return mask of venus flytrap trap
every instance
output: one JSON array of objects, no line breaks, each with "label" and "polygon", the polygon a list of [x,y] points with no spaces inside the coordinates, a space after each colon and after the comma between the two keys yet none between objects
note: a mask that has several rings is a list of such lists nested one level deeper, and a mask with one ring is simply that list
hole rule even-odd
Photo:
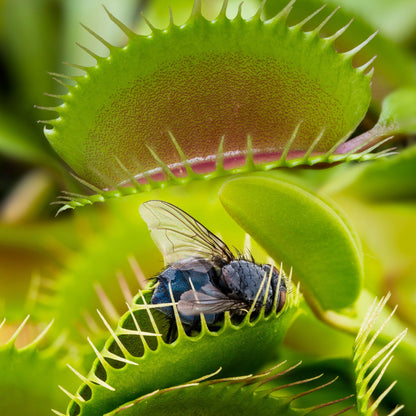
[{"label": "venus flytrap trap", "polygon": [[138,36],[109,12],[109,17],[130,39],[124,48],[115,47],[90,30],[111,52],[105,59],[87,50],[97,61],[97,66],[81,68],[86,75],[68,76],[76,82],[67,84],[68,93],[59,97],[63,103],[49,109],[58,113],[58,118],[46,121],[45,134],[54,148],[95,195],[67,195],[62,198],[63,209],[84,205],[110,198],[139,193],[174,184],[185,184],[193,180],[227,176],[237,173],[284,167],[330,164],[354,160],[369,160],[378,156],[366,148],[367,140],[360,140],[344,153],[342,146],[364,116],[370,102],[371,60],[356,69],[351,64],[352,58],[372,40],[374,34],[348,52],[336,53],[332,44],[347,30],[348,24],[326,38],[320,38],[320,31],[332,17],[333,13],[320,18],[320,23],[307,33],[302,30],[305,24],[317,14],[322,17],[322,9],[289,27],[286,22],[294,1],[290,3],[266,23],[261,18],[263,4],[251,19],[242,19],[240,11],[234,19],[226,17],[227,5],[225,1],[216,19],[211,22],[202,17],[200,1],[195,1],[191,16],[185,25],[177,27],[172,17],[166,30],[155,29],[149,22],[152,32],[150,36]]},{"label": "venus flytrap trap", "polygon": [[[219,193],[220,199],[227,211],[273,258],[277,258],[293,267],[296,280],[300,281],[307,300],[318,304],[324,310],[340,310],[352,306],[357,299],[362,287],[363,272],[361,247],[357,236],[349,223],[329,199],[313,194],[291,177],[276,172],[252,174],[231,179],[225,182]],[[330,246],[331,256],[326,255]],[[262,212],[258,212],[258,206],[262,206]]]},{"label": "venus flytrap trap", "polygon": [[278,313],[274,310],[266,316],[264,306],[258,316],[252,319],[252,310],[247,314],[242,322],[235,324],[227,311],[223,320],[215,329],[208,327],[201,313],[201,330],[187,333],[179,317],[176,302],[166,304],[174,307],[177,338],[172,342],[167,338],[168,328],[165,316],[150,304],[151,290],[141,292],[134,298],[129,310],[120,320],[117,328],[113,331],[108,323],[105,323],[111,334],[103,351],[100,352],[91,344],[98,356],[87,378],[78,375],[83,380],[83,384],[75,395],[69,394],[73,401],[70,405],[66,414],[71,415],[93,415],[107,413],[124,404],[160,389],[168,389],[215,371],[221,367],[221,376],[239,376],[255,371],[276,358],[278,344],[282,341],[284,334],[297,314],[300,294],[295,289],[289,293],[283,310]]},{"label": "venus flytrap trap", "polygon": [[[206,20],[201,11],[201,1],[195,0],[192,14],[183,26],[176,25],[173,16],[165,29],[157,29],[148,21],[152,34],[141,37],[107,11],[108,17],[129,39],[125,47],[115,47],[94,31],[84,27],[110,51],[106,58],[84,48],[97,62],[93,67],[74,65],[83,75],[53,75],[68,89],[66,94],[54,96],[62,103],[48,109],[59,114],[46,122],[45,133],[52,146],[93,194],[85,195],[67,193],[61,198],[62,210],[114,199],[118,202],[130,195],[136,221],[138,205],[148,199],[178,200],[194,210],[201,208],[201,201],[215,200],[200,217],[226,216],[217,199],[234,220],[265,249],[275,263],[292,267],[296,289],[289,279],[283,309],[279,309],[280,282],[273,282],[272,273],[265,273],[254,299],[239,316],[233,309],[220,309],[224,317],[208,321],[208,313],[198,315],[199,326],[189,326],[184,318],[190,307],[175,297],[175,281],[169,283],[163,303],[152,301],[156,290],[152,283],[127,302],[127,312],[119,318],[100,283],[97,287],[106,314],[97,312],[110,335],[102,349],[97,343],[102,333],[89,333],[88,341],[96,358],[87,374],[79,368],[69,367],[82,382],[75,394],[62,384],[61,389],[71,400],[65,414],[55,409],[55,414],[76,415],[204,414],[203,404],[211,405],[206,414],[226,412],[235,404],[242,414],[278,413],[284,415],[319,414],[332,400],[304,409],[295,407],[296,395],[282,394],[292,386],[283,384],[271,386],[267,383],[279,377],[274,368],[254,376],[249,376],[275,364],[279,357],[279,346],[295,318],[304,311],[301,300],[305,299],[323,321],[344,330],[343,323],[331,318],[336,310],[338,317],[352,315],[363,285],[363,257],[359,239],[343,213],[327,198],[312,192],[292,177],[270,171],[275,168],[324,167],[351,161],[373,160],[390,153],[389,149],[373,153],[391,135],[409,129],[390,101],[375,128],[347,142],[365,115],[371,100],[370,86],[373,58],[355,68],[351,61],[374,38],[375,32],[344,53],[335,52],[334,44],[350,27],[344,24],[323,38],[322,31],[335,15],[320,8],[291,25],[287,24],[294,0],[267,21],[261,20],[265,1],[251,19],[242,19],[241,6],[236,16],[229,19],[225,0],[214,22]],[[129,249],[146,247],[137,258],[142,267],[150,250],[143,226],[127,230],[129,222],[123,218],[125,229],[108,235],[104,250],[80,272],[76,267],[59,283],[56,309],[59,328],[69,324],[75,315],[87,314],[91,329],[95,326],[90,314],[92,284],[90,274],[104,274],[115,267],[114,257],[130,256]],[[191,281],[186,300],[201,309],[201,292]],[[274,290],[273,308],[266,308],[269,290]],[[307,378],[294,383],[306,387],[299,396],[308,394]],[[173,263],[160,246],[168,267]],[[160,308],[172,308],[171,318]],[[99,259],[99,255],[108,252],[108,259]],[[161,228],[167,236],[171,225]],[[137,238],[139,245],[125,242]],[[131,213],[120,209],[120,217]],[[213,396],[223,399],[214,403]]]},{"label": "venus flytrap trap", "polygon": [[[269,289],[272,285],[273,267],[264,275],[255,297],[243,320],[237,319],[228,310],[222,319],[207,323],[204,314],[200,316],[201,328],[184,326],[178,312],[179,304],[175,298],[170,283],[169,290],[171,303],[153,303],[154,290],[140,291],[128,308],[129,312],[121,318],[115,331],[100,312],[99,315],[112,336],[101,353],[90,340],[97,357],[88,377],[82,376],[77,370],[73,370],[84,383],[75,395],[62,389],[73,401],[68,408],[68,415],[87,414],[102,414],[125,402],[150,393],[156,389],[169,388],[221,367],[223,375],[234,376],[251,372],[274,360],[277,355],[277,347],[297,313],[300,296],[299,290],[292,289],[290,276],[284,287],[288,292],[281,307],[282,292],[276,289],[285,278],[281,266],[278,281],[275,285],[272,307],[267,306]],[[161,241],[161,248],[168,262],[174,257],[195,252],[203,256],[203,249],[215,249],[201,243],[194,248],[185,235],[181,241],[174,239],[175,235],[189,232],[196,245],[199,238],[213,240],[220,247],[218,240],[206,230],[202,233],[203,226],[179,210],[167,211],[158,221],[148,217],[158,213],[158,209],[174,209],[168,204],[154,204],[160,201],[150,201],[141,212],[153,232],[162,234],[167,240]],[[177,229],[170,222],[177,215],[181,222],[189,221],[189,228]],[[174,323],[158,310],[165,307],[174,307]],[[172,325],[175,325],[175,338],[170,335]],[[229,249],[224,246],[217,254],[225,253]],[[195,229],[199,229],[200,235],[193,235]],[[259,310],[258,303],[263,305]]]}]

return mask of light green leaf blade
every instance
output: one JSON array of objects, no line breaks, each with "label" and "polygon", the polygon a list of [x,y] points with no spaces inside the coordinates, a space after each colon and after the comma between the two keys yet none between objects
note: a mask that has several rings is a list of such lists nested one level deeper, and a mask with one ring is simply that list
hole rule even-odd
[{"label": "light green leaf blade", "polygon": [[282,261],[285,268],[292,267],[294,278],[300,281],[306,299],[318,302],[323,309],[340,309],[350,306],[356,301],[361,289],[363,273],[362,264],[362,253],[354,233],[330,203],[295,184],[287,181],[287,177],[269,173],[234,178],[225,183],[220,191],[220,199],[229,214],[278,262]]},{"label": "light green leaf blade", "polygon": [[377,124],[379,127],[383,127],[395,133],[414,134],[416,133],[416,87],[409,87],[397,90],[386,97],[383,103],[382,110]]},{"label": "light green leaf blade", "polygon": [[[2,50],[2,65],[5,64],[12,83],[15,89],[15,94],[5,100],[6,105],[27,118],[28,114],[35,103],[41,105],[46,101],[46,97],[42,97],[43,93],[51,88],[52,81],[46,72],[56,69],[59,36],[58,32],[59,22],[56,11],[57,2],[53,0],[41,0],[28,2],[24,0],[5,0],[0,3],[0,46]],[[40,134],[37,138],[39,144],[43,140]],[[7,81],[2,73],[2,82]]]}]

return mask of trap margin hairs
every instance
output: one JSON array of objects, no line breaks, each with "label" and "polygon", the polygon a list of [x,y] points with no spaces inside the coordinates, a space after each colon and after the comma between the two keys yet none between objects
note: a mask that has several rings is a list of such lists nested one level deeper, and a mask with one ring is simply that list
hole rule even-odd
[{"label": "trap margin hairs", "polygon": [[[99,352],[91,342],[97,356],[89,375],[85,377],[77,373],[83,382],[76,395],[68,394],[72,401],[68,409],[68,415],[91,415],[108,412],[129,401],[158,389],[171,387],[217,371],[221,367],[221,376],[238,376],[252,373],[268,362],[275,360],[277,356],[278,346],[291,323],[299,311],[300,293],[294,289],[288,296],[285,306],[279,313],[272,312],[265,317],[264,310],[251,322],[249,313],[238,326],[233,323],[227,311],[221,326],[214,331],[210,330],[201,315],[201,330],[187,334],[180,320],[175,303],[173,303],[178,334],[177,339],[172,343],[166,342],[164,338],[166,334],[166,318],[150,302],[152,291],[139,292],[126,314],[122,316],[116,329],[112,330],[110,324],[106,324],[111,334],[103,350]],[[195,356],[204,358],[195,362]]]}]

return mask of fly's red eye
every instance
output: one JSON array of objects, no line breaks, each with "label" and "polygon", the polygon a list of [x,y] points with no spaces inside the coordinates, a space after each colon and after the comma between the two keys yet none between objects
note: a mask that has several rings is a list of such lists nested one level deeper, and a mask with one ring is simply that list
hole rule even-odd
[{"label": "fly's red eye", "polygon": [[286,290],[280,290],[279,297],[279,303],[278,303],[276,312],[279,312],[283,307],[285,303],[286,299]]}]

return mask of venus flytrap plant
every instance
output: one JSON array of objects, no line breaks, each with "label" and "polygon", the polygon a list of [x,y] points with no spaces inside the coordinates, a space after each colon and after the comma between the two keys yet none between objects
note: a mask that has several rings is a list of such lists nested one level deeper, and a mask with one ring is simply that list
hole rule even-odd
[{"label": "venus flytrap plant", "polygon": [[[48,126],[48,137],[95,195],[66,195],[62,202],[65,209],[110,199],[99,213],[105,216],[97,222],[98,206],[76,211],[82,221],[68,224],[58,232],[34,233],[30,226],[1,230],[3,246],[27,239],[29,233],[44,257],[51,257],[65,269],[46,282],[44,293],[33,296],[44,303],[45,315],[35,306],[34,321],[49,322],[54,315],[55,323],[42,340],[46,341],[69,329],[65,360],[77,375],[61,370],[60,357],[53,349],[43,350],[41,343],[21,349],[9,342],[0,352],[0,411],[1,415],[47,414],[50,406],[65,412],[67,398],[54,386],[58,385],[72,397],[68,414],[108,411],[112,414],[179,414],[200,412],[263,414],[325,414],[316,403],[328,404],[351,392],[333,395],[325,388],[325,397],[315,398],[315,407],[296,406],[296,396],[307,394],[312,378],[322,370],[295,380],[303,390],[294,394],[290,385],[277,376],[278,368],[258,374],[260,363],[269,367],[282,360],[279,344],[295,316],[306,311],[305,298],[322,321],[352,334],[358,327],[346,327],[363,284],[362,250],[350,224],[329,199],[313,192],[301,183],[268,171],[306,166],[325,167],[355,160],[372,160],[391,151],[374,154],[372,147],[393,135],[414,133],[411,88],[393,93],[386,101],[378,123],[367,133],[361,125],[356,140],[346,140],[367,111],[373,55],[378,54],[375,84],[371,115],[376,117],[379,95],[393,86],[414,82],[413,62],[378,34],[359,51],[355,48],[377,29],[349,22],[348,12],[322,9],[317,0],[310,11],[298,13],[305,0],[269,12],[276,2],[269,0],[264,13],[275,21],[262,22],[259,11],[252,19],[231,16],[225,3],[215,22],[205,20],[196,1],[194,15],[180,28],[176,19],[160,31],[152,27],[150,37],[139,37],[110,14],[110,18],[127,33],[128,45],[120,49],[101,39],[102,47],[111,49],[108,58],[97,57],[97,63],[74,81],[64,77],[61,82],[70,84],[68,93],[56,96],[58,115]],[[243,230],[226,224],[227,215],[218,200],[218,189],[224,184],[219,196],[229,214],[263,244],[277,265],[283,260],[305,295],[276,315],[238,323],[227,317],[221,327],[179,336],[175,342],[166,342],[166,321],[155,309],[136,302],[126,286],[135,292],[138,285],[129,281],[128,258],[133,253],[148,279],[160,270],[162,264],[137,216],[138,204],[152,198],[161,198],[185,208],[236,247],[242,248]],[[409,189],[414,190],[414,148],[407,149],[399,155],[370,164],[360,164],[357,176],[347,167],[347,192],[373,202],[383,199],[409,197]],[[56,167],[49,153],[20,138],[18,126],[11,125],[9,139],[0,143],[0,151],[25,160]],[[366,414],[374,409],[367,394],[377,397],[363,372],[366,366],[363,360],[357,384],[357,409]],[[397,361],[411,370],[415,355],[407,336],[396,350]],[[7,47],[18,41],[26,44],[21,56],[28,59],[30,26],[23,39],[15,36],[17,24],[10,20]],[[331,343],[312,332],[299,335],[299,345]],[[114,286],[118,274],[129,306],[121,305]],[[404,227],[399,241],[412,247],[411,228]],[[3,275],[18,282],[16,270],[22,255]],[[55,238],[77,253],[50,249]],[[389,398],[402,404],[402,396],[393,394],[405,386],[401,378]],[[375,342],[388,345],[395,336],[379,334]],[[23,69],[34,81],[34,70],[29,60]],[[105,322],[95,325],[97,302]],[[23,88],[30,97],[42,82]],[[23,306],[17,301],[13,316],[21,316]],[[46,17],[60,27],[53,9]],[[105,347],[103,330],[107,325],[111,330]],[[354,50],[356,55],[334,52],[334,41],[337,50]],[[252,251],[256,260],[262,260],[253,241]],[[340,191],[340,183],[333,183],[332,197]],[[90,350],[89,354],[74,342],[78,339]],[[351,66],[352,59],[365,65],[361,69]],[[335,346],[327,346],[331,356],[339,352]],[[395,340],[380,358],[390,355]],[[76,10],[75,1],[62,10]],[[394,366],[384,378],[395,377]],[[387,405],[377,402],[381,415]],[[120,318],[115,310],[130,311]],[[414,409],[407,402],[403,414]],[[217,373],[224,360],[230,364]],[[409,314],[413,320],[413,308],[409,301]],[[40,42],[43,54],[48,42]],[[86,242],[85,234],[97,234]],[[149,317],[155,317],[156,331]],[[86,232],[94,221],[95,230]],[[10,302],[7,290],[2,297]],[[391,214],[383,222],[392,223]],[[98,52],[94,47],[87,58]],[[356,351],[361,357],[365,347]]]},{"label": "venus flytrap plant", "polygon": [[[342,316],[352,310],[363,285],[362,249],[355,232],[339,209],[328,199],[315,194],[289,177],[266,171],[307,166],[323,167],[350,161],[373,160],[389,152],[373,153],[386,137],[402,130],[401,121],[391,129],[364,134],[351,141],[346,141],[366,114],[369,105],[372,58],[355,69],[351,60],[373,39],[374,33],[347,52],[337,53],[333,44],[349,27],[344,25],[323,39],[320,35],[334,13],[322,17],[321,9],[289,27],[287,20],[294,2],[290,2],[269,21],[261,20],[264,2],[252,19],[243,19],[240,10],[235,18],[227,18],[227,0],[212,23],[201,14],[201,2],[196,0],[189,21],[177,27],[172,16],[167,29],[156,29],[150,22],[151,35],[141,37],[108,12],[108,16],[128,38],[127,46],[120,48],[112,45],[92,30],[86,29],[110,51],[108,58],[99,56],[93,51],[85,49],[98,63],[91,67],[76,66],[84,75],[58,77],[69,92],[55,97],[63,103],[48,109],[59,113],[57,118],[46,121],[45,134],[52,145],[94,195],[65,194],[62,199],[62,210],[113,199],[116,205],[130,195],[130,207],[117,213],[122,217],[133,213],[135,221],[139,203],[155,197],[184,204],[194,210],[201,209],[201,200],[217,199],[219,195],[227,213],[262,245],[275,262],[290,265],[307,301],[326,313],[336,311]],[[65,415],[140,414],[168,414],[180,400],[188,407],[174,410],[179,414],[201,412],[201,403],[212,403],[211,397],[221,395],[223,399],[217,406],[219,414],[236,402],[240,406],[251,404],[246,411],[302,415],[320,411],[319,406],[299,410],[292,402],[297,398],[276,393],[291,386],[265,387],[274,370],[254,376],[246,376],[274,363],[278,357],[278,348],[292,322],[301,311],[299,287],[290,291],[283,310],[253,317],[251,309],[241,322],[234,322],[229,313],[212,329],[201,315],[201,330],[185,331],[172,298],[177,334],[172,340],[169,336],[169,321],[150,302],[151,286],[128,301],[128,312],[118,319],[99,287],[105,310],[113,322],[98,313],[110,335],[102,349],[97,342],[102,333],[91,334],[88,339],[96,358],[88,374],[80,368],[70,367],[82,383],[75,394],[61,386],[71,400]],[[92,279],[104,281],[117,262],[112,260],[129,256],[128,248],[147,247],[138,261],[142,266],[150,251],[143,227],[104,235],[117,237],[104,242],[104,251],[95,251],[98,261],[87,261],[84,270],[76,267],[58,285],[57,309],[60,329],[91,307]],[[200,215],[213,218],[226,215],[216,201]],[[305,28],[314,17],[320,21],[308,32]],[[125,243],[127,238],[137,238],[139,245]],[[108,263],[98,258],[108,252]],[[98,278],[89,275],[99,272]]]},{"label": "venus flytrap plant", "polygon": [[[356,155],[353,149],[341,155],[336,149],[362,117],[368,105],[370,74],[365,74],[366,66],[355,70],[350,63],[353,56],[366,42],[351,53],[337,54],[332,48],[333,41],[347,29],[342,29],[328,39],[320,39],[319,32],[329,19],[325,19],[313,30],[305,34],[302,30],[308,18],[290,28],[284,23],[291,9],[292,2],[267,24],[260,20],[261,8],[249,22],[239,16],[232,20],[226,17],[227,3],[224,4],[215,22],[209,23],[201,14],[200,3],[196,1],[193,13],[186,26],[179,28],[172,21],[165,32],[153,29],[151,37],[140,37],[129,30],[110,13],[109,17],[129,36],[129,44],[122,49],[107,45],[111,51],[109,58],[98,58],[96,67],[86,68],[86,76],[76,77],[77,84],[69,87],[68,94],[61,97],[66,102],[55,109],[61,113],[59,119],[52,121],[53,130],[47,129],[47,135],[58,148],[66,148],[71,159],[78,157],[75,148],[82,149],[81,143],[94,146],[90,139],[86,140],[79,128],[95,120],[94,112],[81,110],[81,104],[95,100],[98,106],[113,94],[110,88],[113,82],[116,92],[121,85],[117,83],[137,82],[137,70],[144,70],[150,80],[166,62],[182,64],[186,53],[201,60],[200,67],[207,71],[217,61],[205,62],[207,54],[202,47],[206,44],[215,51],[215,56],[228,57],[230,65],[224,67],[225,75],[213,71],[217,88],[213,90],[223,103],[218,116],[216,107],[210,106],[208,98],[195,86],[193,94],[198,101],[207,100],[203,118],[200,111],[181,110],[195,115],[194,121],[176,117],[176,129],[164,129],[159,139],[139,135],[127,136],[131,129],[123,118],[126,111],[118,112],[119,122],[124,124],[126,134],[108,137],[111,142],[110,155],[97,163],[119,175],[117,189],[104,192],[94,185],[89,186],[98,194],[84,197],[73,195],[63,197],[64,208],[78,206],[118,196],[147,192],[170,184],[185,185],[197,179],[210,179],[246,171],[340,162],[348,160],[374,158],[368,150]],[[310,94],[316,95],[316,105],[335,113],[317,128],[315,110],[307,103],[300,109],[297,103],[305,101],[301,94]],[[58,284],[59,298],[63,300],[57,316],[68,315],[75,291],[79,292],[78,282],[70,291],[66,284]],[[251,71],[236,71],[239,64],[237,53],[248,58],[249,66],[259,64],[258,70],[265,71],[255,83]],[[135,151],[127,157],[134,161],[133,169],[126,161],[126,153],[113,155],[114,140],[129,142],[128,148]],[[207,153],[195,161],[187,148],[200,149],[197,142],[209,138]],[[153,115],[155,126],[165,124],[171,115],[167,108]],[[178,69],[159,85],[171,86],[172,79],[177,79],[178,85],[183,85],[182,72]],[[275,121],[260,125],[257,119],[260,108],[270,113]],[[142,165],[141,158],[145,158],[150,173],[142,177],[135,170],[137,161]],[[298,100],[293,94],[299,89],[293,85],[299,81],[297,73],[306,79]],[[166,53],[165,46],[183,44],[178,56]],[[113,77],[114,61],[123,66],[123,77]],[[170,160],[161,160],[160,154],[177,159],[182,173],[173,167]],[[266,91],[259,80],[263,76],[265,88],[270,84],[270,66],[275,84],[272,91]],[[333,100],[341,102],[343,119],[336,115],[332,104]],[[212,124],[206,117],[217,120],[215,129],[223,129],[222,134],[204,127]],[[76,163],[95,171],[96,160],[86,163],[80,160]],[[251,56],[256,39],[263,44],[263,50]],[[202,77],[196,64],[184,74],[193,75],[188,71],[195,71],[195,82]],[[316,68],[302,58],[306,52],[319,64]],[[187,95],[176,88],[175,93],[185,95],[181,99],[185,106],[192,102]],[[95,89],[96,82],[106,83],[108,90]],[[200,188],[213,187],[212,182],[200,181]],[[283,61],[289,65],[289,71],[279,71]],[[231,77],[233,81],[222,85],[222,76]],[[68,277],[61,281],[72,283],[71,270]],[[195,131],[204,132],[204,137],[195,137]],[[278,141],[270,141],[270,134],[277,135]],[[233,90],[233,100],[229,101],[229,87]],[[123,63],[127,60],[134,66],[129,69]],[[163,176],[150,171],[155,166]],[[206,173],[198,173],[205,162]],[[133,56],[138,53],[141,58],[138,62]],[[74,146],[73,140],[79,140],[80,146]],[[318,87],[311,77],[323,84]],[[275,45],[277,40],[282,44],[276,49]],[[97,157],[103,152],[92,151]],[[352,94],[352,85],[358,89]],[[174,152],[165,152],[171,146]],[[139,120],[145,113],[138,113]],[[149,65],[156,71],[152,74]],[[346,99],[353,95],[355,100]],[[248,101],[247,89],[251,97]],[[102,142],[101,135],[97,143]]]}]

